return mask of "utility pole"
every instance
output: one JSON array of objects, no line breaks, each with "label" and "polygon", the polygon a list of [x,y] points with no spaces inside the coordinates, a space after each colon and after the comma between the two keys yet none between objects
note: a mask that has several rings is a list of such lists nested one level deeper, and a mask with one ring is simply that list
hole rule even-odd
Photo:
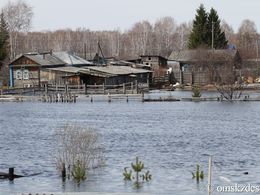
[{"label": "utility pole", "polygon": [[211,47],[213,51],[214,48],[214,22],[212,20],[212,44]]},{"label": "utility pole", "polygon": [[[256,61],[256,67],[258,67],[258,63],[259,53],[258,43],[258,39],[256,39],[256,58],[255,63]],[[257,70],[258,74],[259,77],[259,67]]]}]

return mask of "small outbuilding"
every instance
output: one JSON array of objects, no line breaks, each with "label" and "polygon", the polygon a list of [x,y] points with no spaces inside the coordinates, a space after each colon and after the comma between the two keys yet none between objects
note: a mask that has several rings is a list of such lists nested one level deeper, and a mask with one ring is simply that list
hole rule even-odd
[{"label": "small outbuilding", "polygon": [[197,50],[191,50],[173,51],[169,58],[169,65],[171,65],[176,79],[182,84],[188,84],[193,85],[191,84],[203,85],[212,84],[220,81],[234,75],[241,67],[241,59],[238,51],[233,49],[217,50],[213,50],[199,49]]}]

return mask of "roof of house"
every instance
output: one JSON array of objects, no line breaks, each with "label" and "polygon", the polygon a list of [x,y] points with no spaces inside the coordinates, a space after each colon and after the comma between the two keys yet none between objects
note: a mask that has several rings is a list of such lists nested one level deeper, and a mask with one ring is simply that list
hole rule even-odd
[{"label": "roof of house", "polygon": [[[227,60],[230,59],[234,59],[237,54],[237,50],[223,49],[225,50],[187,50],[177,51],[173,51],[169,57],[169,60],[181,62],[189,62],[196,61],[204,59],[207,59],[207,56],[210,56],[214,51],[214,59],[218,59],[223,60],[223,58]],[[202,59],[200,59],[201,57]]]},{"label": "roof of house", "polygon": [[146,54],[148,55],[140,55],[140,57],[159,57],[157,58],[161,59],[167,60],[167,58],[160,55],[152,55]]},{"label": "roof of house", "polygon": [[93,70],[110,74],[117,75],[122,75],[137,74],[153,72],[149,70],[133,68],[128,66],[94,66],[92,67],[88,67],[88,69]]},{"label": "roof of house", "polygon": [[126,75],[137,74],[153,72],[148,70],[142,69],[138,69],[125,66],[90,66],[78,67],[66,66],[64,67],[48,68],[48,70],[55,71],[59,71],[63,72],[76,74],[78,73],[96,76],[105,77],[111,77],[121,75]]},{"label": "roof of house", "polygon": [[93,61],[96,56],[98,56],[98,53],[96,52],[92,52],[84,54],[86,55],[86,59],[90,61]]},{"label": "roof of house", "polygon": [[60,52],[53,52],[54,57],[55,56],[64,62],[68,65],[92,65],[92,63],[78,56],[71,54],[67,52],[62,51]]},{"label": "roof of house", "polygon": [[69,65],[67,66],[74,65],[92,65],[92,63],[86,60],[75,55],[71,54],[67,52],[61,51],[62,52],[57,52],[39,53],[29,53],[20,55],[11,62],[10,64],[14,63],[17,60],[24,56],[25,57],[30,59],[36,63],[42,66],[46,66],[65,65]]},{"label": "roof of house", "polygon": [[22,55],[15,59],[13,62],[20,58],[20,57],[24,56],[30,59],[36,63],[40,65],[46,66],[50,65],[48,66],[55,65],[64,65],[65,63],[61,60],[55,56],[54,56],[50,54],[41,54],[43,55],[35,54],[25,54],[23,55]]},{"label": "roof of house", "polygon": [[57,71],[69,73],[78,73],[82,68],[70,66],[66,66],[62,67],[58,67],[52,68],[47,68],[47,70]]}]

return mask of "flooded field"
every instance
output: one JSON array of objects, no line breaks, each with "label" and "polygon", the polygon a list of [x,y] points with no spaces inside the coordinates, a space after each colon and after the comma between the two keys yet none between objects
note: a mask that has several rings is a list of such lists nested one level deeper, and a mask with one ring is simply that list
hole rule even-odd
[{"label": "flooded field", "polygon": [[[119,102],[95,102],[83,101],[75,104],[53,104],[33,102],[17,103],[0,103],[0,171],[4,171],[13,166],[17,174],[30,174],[39,172],[42,174],[32,177],[19,178],[11,182],[7,180],[0,180],[0,194],[13,194],[17,192],[59,192],[68,191],[81,192],[85,191],[92,192],[136,192],[131,183],[125,183],[122,176],[123,168],[127,166],[139,156],[152,173],[153,178],[151,182],[143,186],[138,192],[143,192],[155,194],[201,195],[206,193],[207,177],[199,185],[192,179],[191,172],[195,170],[196,163],[200,164],[205,172],[207,172],[208,155],[213,155],[213,186],[238,184],[245,185],[249,183],[253,185],[260,185],[260,102],[254,102],[171,102],[143,103],[139,101]],[[69,123],[91,127],[102,135],[102,144],[105,150],[105,166],[101,169],[90,172],[86,181],[78,185],[70,181],[62,183],[55,166],[54,158],[56,143],[53,135],[56,128]],[[246,176],[244,172],[250,173]]]}]

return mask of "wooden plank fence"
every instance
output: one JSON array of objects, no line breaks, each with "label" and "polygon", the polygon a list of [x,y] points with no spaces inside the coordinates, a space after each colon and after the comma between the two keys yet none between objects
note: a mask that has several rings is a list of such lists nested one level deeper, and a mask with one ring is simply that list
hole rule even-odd
[{"label": "wooden plank fence", "polygon": [[44,85],[41,87],[19,88],[15,88],[7,89],[2,91],[3,94],[32,94],[32,95],[36,93],[53,94],[68,94],[66,93],[73,94],[87,94],[91,95],[96,94],[137,94],[149,91],[149,85],[146,83],[130,82],[132,83],[125,83],[118,85],[65,85],[54,85],[48,84]]}]

